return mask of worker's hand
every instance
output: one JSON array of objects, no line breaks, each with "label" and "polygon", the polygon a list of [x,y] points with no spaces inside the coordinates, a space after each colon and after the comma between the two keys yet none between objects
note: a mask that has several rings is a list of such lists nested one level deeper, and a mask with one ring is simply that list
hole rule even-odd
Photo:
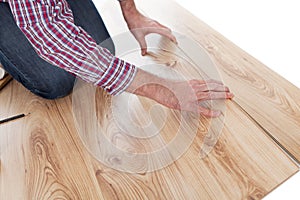
[{"label": "worker's hand", "polygon": [[167,27],[154,20],[144,16],[137,10],[134,4],[133,0],[123,0],[125,1],[121,1],[121,6],[124,18],[127,23],[129,29],[134,36],[137,40],[141,48],[141,54],[144,55],[147,53],[147,46],[145,38],[148,34],[152,33],[156,33],[166,37],[170,39],[172,42],[177,43],[175,36],[173,35],[171,30]]},{"label": "worker's hand", "polygon": [[200,105],[200,102],[204,101],[220,99],[229,99],[233,98],[233,94],[229,90],[229,88],[225,86],[220,82],[213,80],[206,81],[200,80],[189,80],[191,81],[186,81],[171,83],[166,83],[170,86],[166,87],[162,85],[157,85],[156,93],[152,98],[159,103],[173,109],[180,110],[188,111],[196,113],[201,114],[208,117],[218,117],[221,113],[220,111],[210,110]]},{"label": "worker's hand", "polygon": [[147,53],[147,44],[145,38],[148,34],[155,33],[159,34],[168,38],[172,41],[172,42],[177,43],[175,36],[173,35],[171,30],[165,26],[156,21],[144,16],[140,14],[138,14],[132,18],[129,18],[127,21],[128,27],[138,42],[141,48],[141,54],[144,55]]},{"label": "worker's hand", "polygon": [[138,69],[136,76],[131,84],[127,89],[127,91],[132,93],[150,98],[167,107],[173,109],[194,112],[209,117],[218,117],[221,113],[218,111],[210,110],[201,106],[199,102],[203,101],[219,99],[231,99],[234,95],[230,92],[228,87],[224,86],[223,83],[213,80],[204,81],[202,80],[178,81],[174,81],[161,78],[140,69]]}]

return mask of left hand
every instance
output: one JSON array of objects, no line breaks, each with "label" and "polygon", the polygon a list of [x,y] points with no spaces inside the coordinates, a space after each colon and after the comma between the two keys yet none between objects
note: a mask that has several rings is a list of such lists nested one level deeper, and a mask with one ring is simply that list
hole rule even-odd
[{"label": "left hand", "polygon": [[[130,0],[122,1],[121,5],[124,17],[129,29],[134,36],[138,42],[141,48],[141,53],[142,55],[146,55],[147,51],[147,44],[145,38],[148,34],[152,33],[156,33],[166,37],[170,39],[173,42],[177,44],[176,38],[175,37],[172,33],[171,29],[163,25],[158,22],[143,15],[135,8],[134,2]],[[122,4],[123,2],[124,4],[123,6]],[[127,3],[128,5],[125,4]]]},{"label": "left hand", "polygon": [[147,44],[145,39],[146,35],[150,34],[151,33],[156,33],[166,37],[170,39],[172,42],[177,43],[175,36],[172,33],[171,29],[165,26],[154,20],[139,14],[134,20],[130,20],[132,19],[131,17],[129,21],[128,19],[127,22],[129,29],[132,33],[138,42],[141,48],[141,53],[142,55],[146,55],[147,51]]}]

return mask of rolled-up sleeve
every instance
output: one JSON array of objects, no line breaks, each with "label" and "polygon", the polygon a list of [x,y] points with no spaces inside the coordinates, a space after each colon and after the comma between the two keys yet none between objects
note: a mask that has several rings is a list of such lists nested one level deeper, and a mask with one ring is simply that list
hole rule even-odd
[{"label": "rolled-up sleeve", "polygon": [[112,55],[107,49],[100,47],[92,37],[84,30],[80,27],[75,25],[73,15],[66,0],[8,0],[9,4],[17,24],[39,55],[41,57],[48,62],[63,69],[92,84],[103,87],[106,91],[113,95],[121,94],[130,84],[134,77],[136,72],[136,67],[129,63]]}]

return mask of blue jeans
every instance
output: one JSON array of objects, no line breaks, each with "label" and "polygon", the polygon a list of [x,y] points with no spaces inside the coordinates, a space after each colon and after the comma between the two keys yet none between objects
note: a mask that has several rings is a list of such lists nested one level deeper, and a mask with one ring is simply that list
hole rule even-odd
[{"label": "blue jeans", "polygon": [[[50,99],[54,99],[66,96],[72,91],[74,83],[76,77],[60,68],[52,65],[40,58],[26,38],[16,25],[9,7],[8,3],[0,3],[0,61],[5,69],[13,78],[19,82],[29,90],[35,94],[44,98]],[[73,12],[75,24],[84,28],[96,41],[99,44],[110,37],[108,32],[100,16],[91,0],[67,0]],[[109,42],[105,41],[105,47],[109,49],[114,55],[114,46],[111,40]]]}]

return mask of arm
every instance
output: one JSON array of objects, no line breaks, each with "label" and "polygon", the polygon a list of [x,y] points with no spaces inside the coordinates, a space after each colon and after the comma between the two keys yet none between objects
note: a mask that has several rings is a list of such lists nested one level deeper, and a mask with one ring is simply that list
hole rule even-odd
[{"label": "arm", "polygon": [[127,23],[129,29],[132,33],[139,43],[142,51],[142,55],[145,55],[147,51],[147,46],[145,38],[148,34],[152,33],[156,33],[164,36],[170,39],[172,42],[177,43],[175,36],[172,33],[170,29],[156,21],[144,16],[137,10],[135,5],[134,0],[119,0],[121,8],[124,18]]},{"label": "arm", "polygon": [[[214,99],[228,99],[233,98],[233,94],[229,91],[228,87],[217,81],[212,80],[206,81],[196,80],[184,81],[178,82],[161,78],[142,70],[138,69],[137,74],[133,81],[126,91],[139,95],[147,97],[156,101],[161,104],[173,109],[189,111],[201,114],[210,117],[216,117],[220,115],[219,111],[210,110],[200,106],[199,102]],[[162,25],[156,21],[146,17],[139,12],[136,8],[134,0],[119,0],[124,18],[127,23],[128,27],[141,46],[142,51],[142,55],[145,55],[147,51],[147,45],[145,40],[146,34],[155,33],[165,36],[175,43],[177,43],[176,39],[169,28]]]},{"label": "arm", "polygon": [[[16,22],[19,27],[40,56],[47,61],[76,75],[86,81],[102,87],[111,94],[115,95],[120,93],[125,90],[132,93],[153,99],[162,104],[171,108],[185,110],[202,113],[208,116],[216,116],[219,114],[212,111],[206,110],[196,105],[199,100],[218,98],[216,94],[206,92],[201,94],[201,91],[207,90],[206,86],[201,81],[187,82],[174,82],[160,78],[156,76],[138,69],[133,65],[127,63],[120,59],[113,56],[109,51],[98,46],[94,40],[82,29],[74,25],[72,13],[69,9],[65,0],[58,1],[63,5],[58,6],[39,3],[41,1],[23,0],[11,0],[9,3]],[[222,98],[230,98],[230,94],[225,87],[220,92]],[[199,93],[198,99],[193,96],[195,87]],[[187,99],[185,95],[191,95]],[[60,10],[55,9],[60,7]]]},{"label": "arm", "polygon": [[229,90],[229,88],[225,86],[220,82],[213,80],[203,81],[199,80],[181,81],[175,81],[164,79],[139,69],[138,68],[137,74],[131,84],[126,91],[142,96],[150,98],[167,107],[178,110],[183,110],[201,114],[208,117],[216,117],[220,115],[220,111],[210,110],[199,105],[199,101],[204,101],[218,99],[229,99],[233,98],[233,94]]},{"label": "arm", "polygon": [[131,82],[136,72],[135,66],[120,59],[112,55],[107,49],[101,48],[85,30],[75,25],[72,13],[66,0],[52,1],[51,2],[42,0],[10,0],[9,3],[16,22],[20,29],[24,34],[40,57],[52,64],[61,68],[77,76],[85,81],[104,88],[108,93],[115,95],[120,93],[126,89]]}]

